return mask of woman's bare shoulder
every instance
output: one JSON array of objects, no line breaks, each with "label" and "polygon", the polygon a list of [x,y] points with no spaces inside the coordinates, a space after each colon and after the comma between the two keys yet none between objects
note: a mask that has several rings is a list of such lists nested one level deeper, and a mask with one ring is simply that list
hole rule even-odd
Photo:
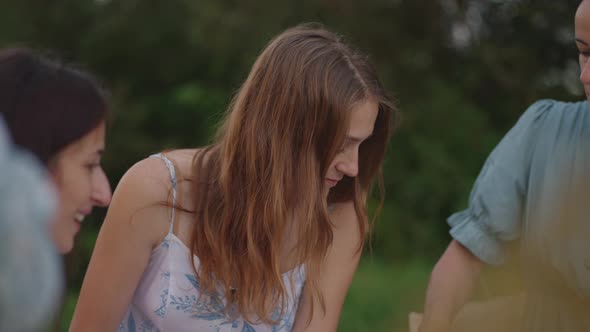
[{"label": "woman's bare shoulder", "polygon": [[192,177],[194,172],[193,162],[196,155],[205,149],[199,148],[194,149],[181,149],[162,152],[162,154],[168,158],[172,162],[176,169],[179,174],[179,178],[187,179]]},{"label": "woman's bare shoulder", "polygon": [[161,200],[167,194],[171,187],[171,182],[170,173],[162,159],[154,157],[148,157],[136,163],[128,169],[121,179],[117,187],[116,191],[123,190],[132,192],[145,200]]}]

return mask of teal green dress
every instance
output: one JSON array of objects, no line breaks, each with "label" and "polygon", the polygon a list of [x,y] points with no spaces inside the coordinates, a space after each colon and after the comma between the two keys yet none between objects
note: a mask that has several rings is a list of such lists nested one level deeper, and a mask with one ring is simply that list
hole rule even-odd
[{"label": "teal green dress", "polygon": [[590,110],[587,102],[569,103],[542,99],[531,106],[490,154],[474,185],[470,196],[468,208],[449,217],[450,233],[453,238],[462,244],[483,261],[492,265],[500,265],[506,260],[508,242],[518,241],[522,262],[522,272],[526,296],[523,321],[520,331],[590,331]]}]

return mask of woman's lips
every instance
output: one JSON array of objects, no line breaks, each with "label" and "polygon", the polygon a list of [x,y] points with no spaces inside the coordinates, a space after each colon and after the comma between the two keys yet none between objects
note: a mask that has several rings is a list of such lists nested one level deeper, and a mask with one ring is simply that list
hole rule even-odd
[{"label": "woman's lips", "polygon": [[328,182],[329,187],[333,187],[336,186],[339,180],[327,179],[326,180],[327,184]]}]

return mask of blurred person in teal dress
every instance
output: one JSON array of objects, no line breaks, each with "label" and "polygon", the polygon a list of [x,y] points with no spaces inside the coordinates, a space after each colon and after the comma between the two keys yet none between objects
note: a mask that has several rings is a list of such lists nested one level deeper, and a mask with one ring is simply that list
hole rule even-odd
[{"label": "blurred person in teal dress", "polygon": [[[550,100],[542,100],[532,104],[488,157],[473,187],[466,210],[451,215],[448,220],[453,239],[433,270],[426,298],[425,310],[420,331],[480,331],[495,330],[528,331],[590,331],[590,183],[590,115],[587,101],[573,103]],[[508,250],[511,242],[517,243],[523,291],[519,295],[482,305],[467,315],[468,310],[456,316],[471,295],[485,265],[502,265],[510,255]],[[584,0],[579,5],[575,18],[575,42],[579,51],[580,79],[589,100],[590,93],[590,0]]]}]

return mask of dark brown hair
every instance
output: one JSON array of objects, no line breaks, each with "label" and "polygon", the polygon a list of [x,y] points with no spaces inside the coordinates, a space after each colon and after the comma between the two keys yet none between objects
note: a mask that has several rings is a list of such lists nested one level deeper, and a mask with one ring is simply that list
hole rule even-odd
[{"label": "dark brown hair", "polygon": [[0,113],[7,125],[14,143],[30,151],[47,166],[54,156],[65,147],[94,129],[106,119],[108,107],[105,93],[94,78],[82,71],[37,54],[28,49],[6,49],[0,51]]}]

